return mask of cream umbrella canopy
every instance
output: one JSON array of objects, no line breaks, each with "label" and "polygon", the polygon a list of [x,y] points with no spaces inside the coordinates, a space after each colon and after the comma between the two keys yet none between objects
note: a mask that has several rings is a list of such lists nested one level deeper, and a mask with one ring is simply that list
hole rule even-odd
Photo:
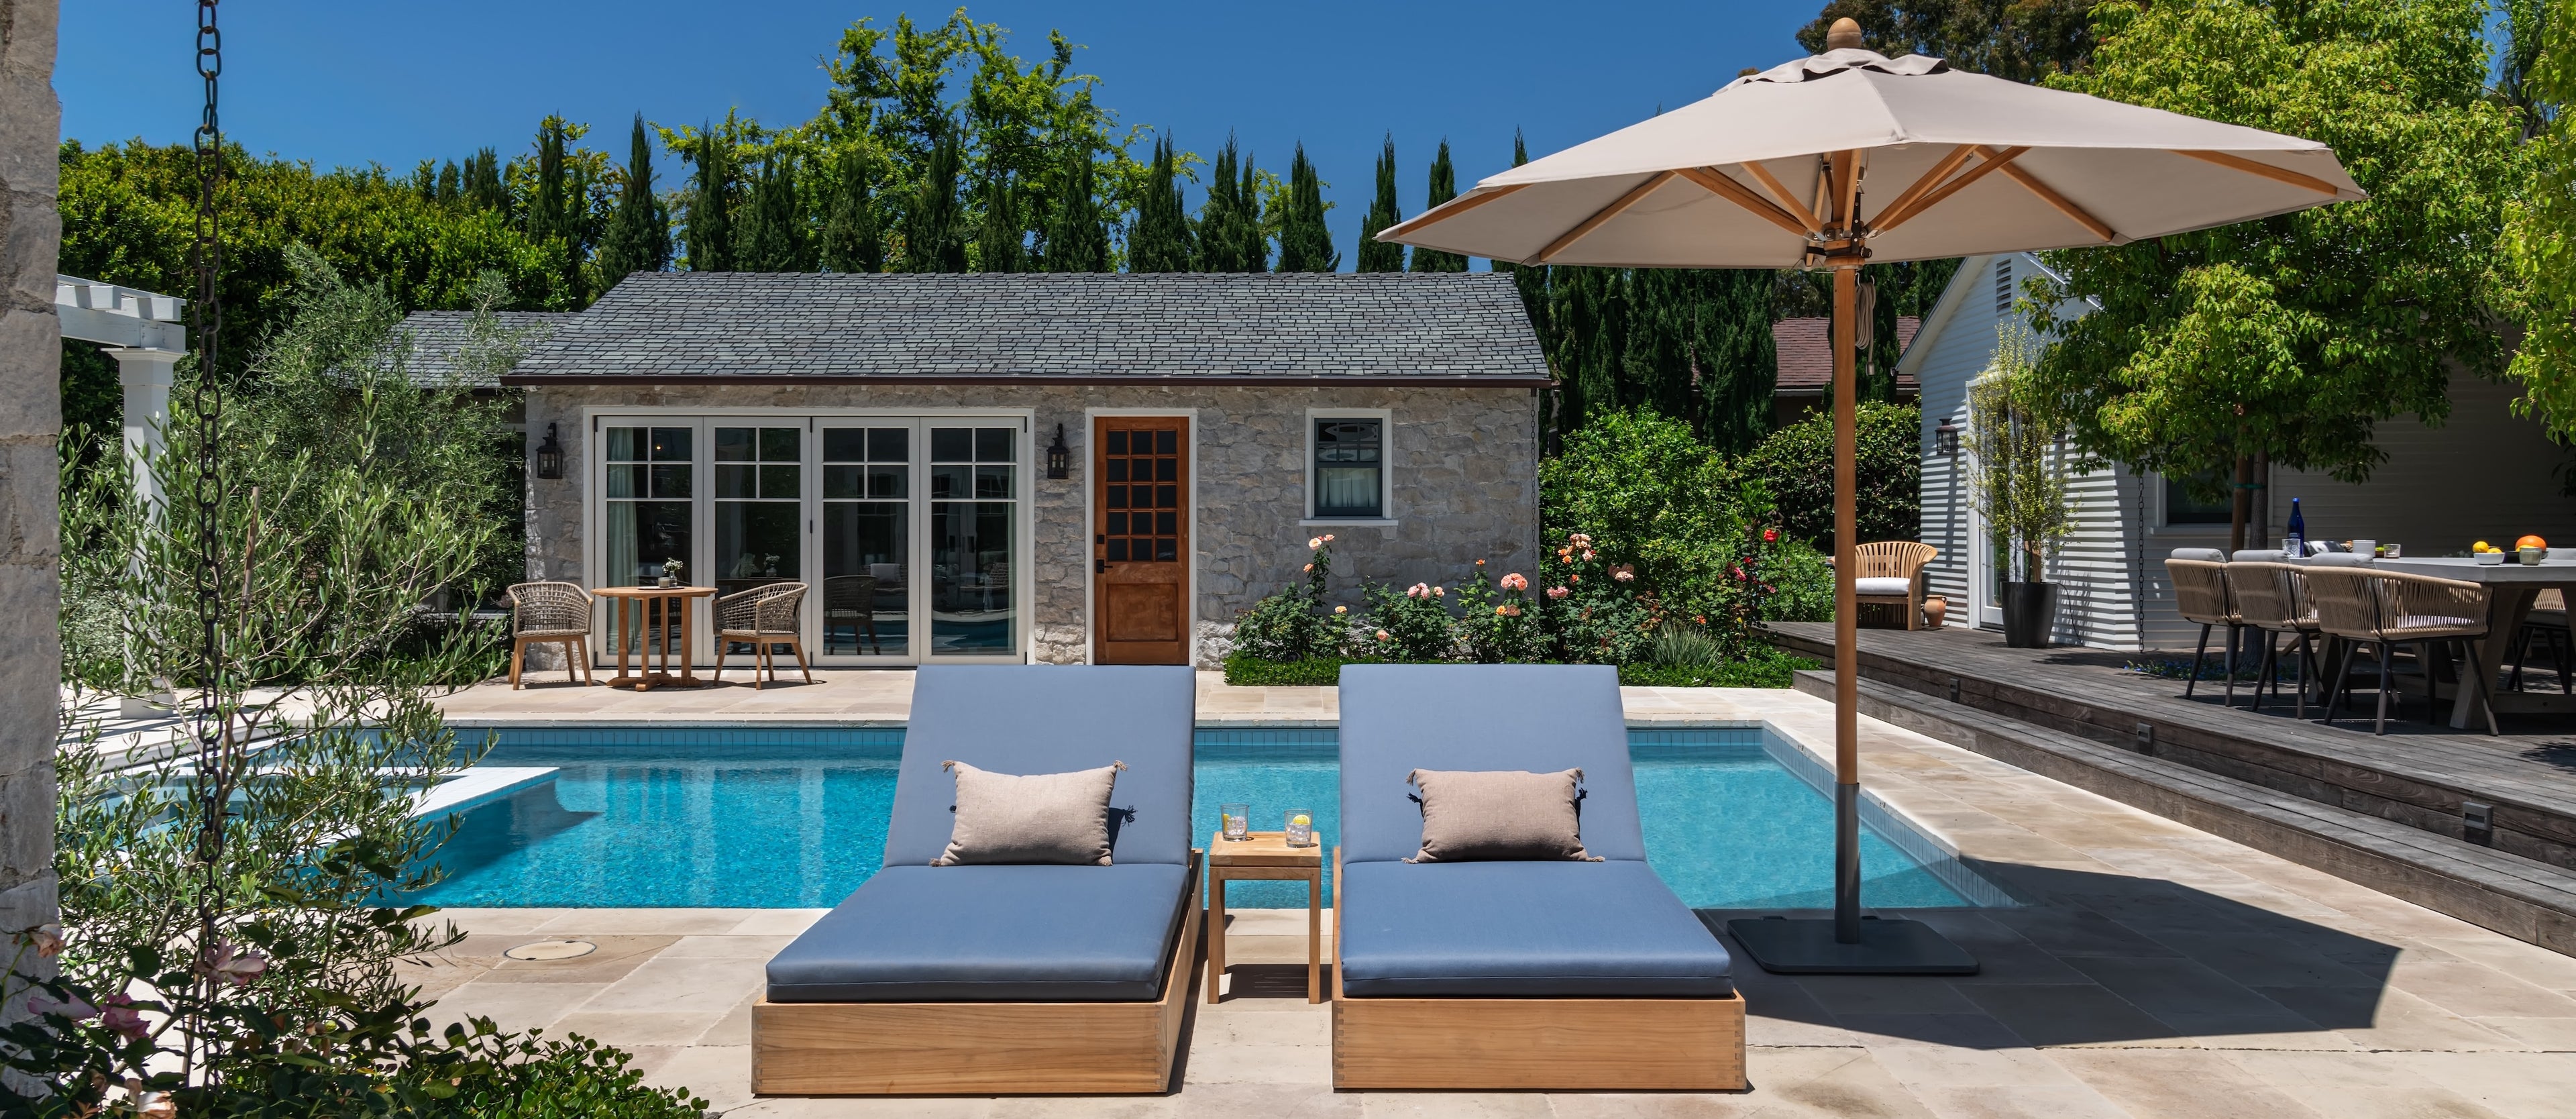
[{"label": "cream umbrella canopy", "polygon": [[1859,25],[1845,18],[1831,28],[1825,53],[1740,77],[1709,98],[1480,181],[1471,192],[1378,234],[1380,240],[1531,265],[1673,268],[1829,267],[1834,273],[1836,905],[1834,921],[1734,921],[1738,941],[1771,971],[1913,973],[1975,971],[1975,961],[1919,922],[1863,920],[1860,912],[1854,555],[1854,362],[1860,267],[1866,263],[2119,244],[2365,198],[2328,147],[2313,141],[1954,70],[1936,58],[1890,58],[1862,47]]}]

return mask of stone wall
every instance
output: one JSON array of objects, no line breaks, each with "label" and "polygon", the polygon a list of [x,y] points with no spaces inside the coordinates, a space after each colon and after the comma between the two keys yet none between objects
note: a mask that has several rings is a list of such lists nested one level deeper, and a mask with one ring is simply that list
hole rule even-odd
[{"label": "stone wall", "polygon": [[[52,306],[60,228],[55,199],[58,176],[59,103],[49,82],[54,61],[57,11],[55,0],[0,0],[0,192],[5,192],[5,210],[0,210],[0,280],[5,280],[6,304],[0,306],[0,628],[8,655],[0,658],[0,933],[21,933],[55,920],[58,897],[53,873],[54,797],[51,751],[56,739],[59,695],[57,458],[60,328]],[[13,1004],[0,1017],[15,1017],[22,1008]]]},{"label": "stone wall", "polygon": [[[564,480],[532,480],[528,513],[529,577],[585,581],[580,496],[589,444],[584,408],[776,408],[780,410],[1034,408],[1040,454],[1062,423],[1074,465],[1072,479],[1034,481],[1033,653],[1041,661],[1075,663],[1086,659],[1090,548],[1084,537],[1089,455],[1086,408],[1194,413],[1196,661],[1216,664],[1237,614],[1299,572],[1310,536],[1332,531],[1344,596],[1355,603],[1357,581],[1457,581],[1481,557],[1506,570],[1530,568],[1537,552],[1537,400],[1527,389],[1077,386],[690,385],[663,387],[616,385],[542,387],[528,390],[527,419],[532,433],[559,422],[567,455]],[[1388,410],[1391,502],[1386,523],[1328,524],[1305,521],[1309,408]]]}]

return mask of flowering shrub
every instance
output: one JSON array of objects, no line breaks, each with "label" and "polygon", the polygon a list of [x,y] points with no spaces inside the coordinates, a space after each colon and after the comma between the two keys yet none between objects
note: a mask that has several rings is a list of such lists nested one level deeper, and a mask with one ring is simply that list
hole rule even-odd
[{"label": "flowering shrub", "polygon": [[1461,587],[1458,596],[1462,612],[1458,624],[1459,640],[1469,660],[1477,664],[1544,660],[1545,644],[1534,601],[1528,596],[1529,580],[1518,572],[1505,574],[1499,582],[1489,581],[1486,560],[1478,559],[1471,579]]},{"label": "flowering shrub", "polygon": [[1364,590],[1367,605],[1363,628],[1368,631],[1366,639],[1355,643],[1361,651],[1382,659],[1410,662],[1439,662],[1454,658],[1458,646],[1454,620],[1446,606],[1446,589],[1423,582],[1401,590],[1374,584]]},{"label": "flowering shrub", "polygon": [[1258,602],[1238,618],[1233,641],[1236,652],[1266,661],[1294,662],[1340,655],[1347,623],[1322,605],[1331,570],[1331,534],[1309,539],[1310,558],[1301,571],[1302,580]]}]

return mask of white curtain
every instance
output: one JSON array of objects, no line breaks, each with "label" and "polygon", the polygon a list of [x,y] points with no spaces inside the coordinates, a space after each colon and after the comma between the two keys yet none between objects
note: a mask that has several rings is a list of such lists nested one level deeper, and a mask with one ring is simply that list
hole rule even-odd
[{"label": "white curtain", "polygon": [[1375,466],[1358,467],[1321,467],[1318,471],[1318,512],[1365,510],[1376,514],[1379,498],[1379,472]]}]

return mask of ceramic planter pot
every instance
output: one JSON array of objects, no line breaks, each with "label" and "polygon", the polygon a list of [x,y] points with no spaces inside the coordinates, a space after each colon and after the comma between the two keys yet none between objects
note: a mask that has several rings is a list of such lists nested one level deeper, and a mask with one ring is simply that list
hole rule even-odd
[{"label": "ceramic planter pot", "polygon": [[2013,581],[2005,584],[2003,598],[2003,624],[2006,646],[2012,648],[2044,648],[2048,646],[2057,606],[2057,588],[2053,583]]},{"label": "ceramic planter pot", "polygon": [[1946,615],[1946,597],[1932,596],[1924,599],[1923,607],[1926,623],[1930,628],[1937,629],[1944,627]]}]

